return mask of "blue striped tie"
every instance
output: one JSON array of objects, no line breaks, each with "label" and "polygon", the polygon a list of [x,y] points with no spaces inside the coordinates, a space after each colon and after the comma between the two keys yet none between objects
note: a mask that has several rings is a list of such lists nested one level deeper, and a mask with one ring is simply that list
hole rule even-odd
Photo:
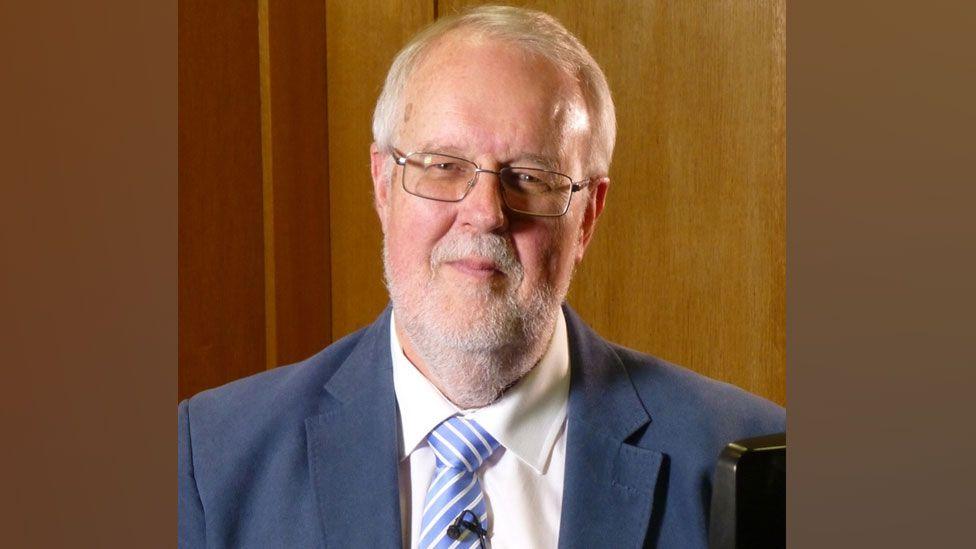
[{"label": "blue striped tie", "polygon": [[453,415],[432,430],[426,439],[435,454],[436,466],[434,476],[427,493],[418,545],[420,549],[436,549],[456,547],[478,547],[479,537],[466,529],[462,530],[462,536],[457,540],[452,539],[446,534],[447,529],[462,512],[469,509],[477,515],[482,528],[488,530],[487,509],[482,488],[476,474],[478,469],[500,444],[480,426],[473,421]]}]

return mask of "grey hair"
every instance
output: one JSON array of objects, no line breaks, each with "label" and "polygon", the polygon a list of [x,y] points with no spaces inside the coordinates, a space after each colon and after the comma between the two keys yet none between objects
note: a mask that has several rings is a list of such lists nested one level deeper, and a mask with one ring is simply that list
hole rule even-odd
[{"label": "grey hair", "polygon": [[399,121],[403,119],[403,92],[412,73],[428,56],[434,44],[441,38],[458,29],[472,31],[474,35],[515,45],[527,52],[541,56],[578,83],[590,118],[591,132],[587,158],[584,163],[589,176],[605,176],[608,172],[614,147],[616,134],[615,108],[605,75],[583,44],[556,19],[542,12],[507,6],[480,6],[458,14],[440,18],[416,35],[394,58],[375,108],[372,127],[374,143],[381,149],[390,149],[399,131]]}]

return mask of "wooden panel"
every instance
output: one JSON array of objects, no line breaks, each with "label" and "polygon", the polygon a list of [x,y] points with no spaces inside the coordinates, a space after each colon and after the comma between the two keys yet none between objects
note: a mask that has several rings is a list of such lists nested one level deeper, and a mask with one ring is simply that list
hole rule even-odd
[{"label": "wooden panel", "polygon": [[[624,2],[548,0],[510,2],[550,12],[580,37],[607,73],[617,106],[618,138],[607,206],[594,242],[574,282],[569,301],[603,335],[622,344],[657,355],[785,404],[785,7],[782,0],[754,0],[739,2]],[[442,14],[479,2],[441,0],[439,9]]]},{"label": "wooden panel", "polygon": [[242,2],[214,3],[185,0],[179,3],[179,292],[179,398],[263,369],[265,352],[264,335],[261,159],[258,66],[257,14],[254,4]]},{"label": "wooden panel", "polygon": [[372,203],[372,192],[369,168],[369,146],[372,141],[371,130],[372,111],[393,56],[415,32],[434,18],[434,2],[374,0],[353,2],[331,0],[327,3],[329,167],[330,181],[330,213],[332,244],[332,281],[333,335],[336,339],[371,322],[385,306],[388,300],[382,277],[381,232]]},{"label": "wooden panel", "polygon": [[291,363],[310,356],[331,342],[331,279],[326,91],[326,7],[324,2],[269,2],[268,60],[270,107],[265,109],[266,116],[270,117],[271,151],[265,150],[265,164],[272,166],[270,195],[265,196],[266,204],[270,202],[270,222],[273,244],[270,248],[274,306],[274,347],[269,346],[267,363],[272,366]]}]

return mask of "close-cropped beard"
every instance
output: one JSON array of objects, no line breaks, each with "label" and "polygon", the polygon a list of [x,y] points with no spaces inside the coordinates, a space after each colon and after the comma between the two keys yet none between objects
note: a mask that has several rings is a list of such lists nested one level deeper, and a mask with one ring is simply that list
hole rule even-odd
[{"label": "close-cropped beard", "polygon": [[[386,282],[396,315],[396,320],[444,394],[459,407],[472,408],[484,406],[494,401],[508,388],[528,373],[540,358],[549,342],[563,295],[558,295],[548,283],[528,297],[526,303],[519,303],[517,292],[525,274],[507,239],[495,234],[447,235],[431,252],[430,277],[418,272],[401,273],[393,270],[385,240],[383,251]],[[474,310],[460,311],[452,309],[443,280],[437,281],[437,272],[445,263],[471,256],[488,258],[506,275],[503,288],[487,284],[471,289],[467,298]]]}]

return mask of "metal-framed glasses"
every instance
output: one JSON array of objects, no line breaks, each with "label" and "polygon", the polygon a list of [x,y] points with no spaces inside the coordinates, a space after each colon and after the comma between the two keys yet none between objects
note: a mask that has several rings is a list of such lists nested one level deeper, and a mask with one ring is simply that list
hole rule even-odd
[{"label": "metal-framed glasses", "polygon": [[560,217],[568,211],[573,194],[589,185],[589,179],[574,182],[571,177],[560,173],[536,168],[506,166],[497,171],[482,169],[472,161],[450,155],[428,152],[415,152],[404,155],[394,148],[391,153],[396,163],[402,167],[402,186],[405,191],[418,197],[445,202],[458,202],[464,199],[476,183],[479,173],[492,173],[499,178],[503,202],[509,210],[529,215],[547,217]]}]

